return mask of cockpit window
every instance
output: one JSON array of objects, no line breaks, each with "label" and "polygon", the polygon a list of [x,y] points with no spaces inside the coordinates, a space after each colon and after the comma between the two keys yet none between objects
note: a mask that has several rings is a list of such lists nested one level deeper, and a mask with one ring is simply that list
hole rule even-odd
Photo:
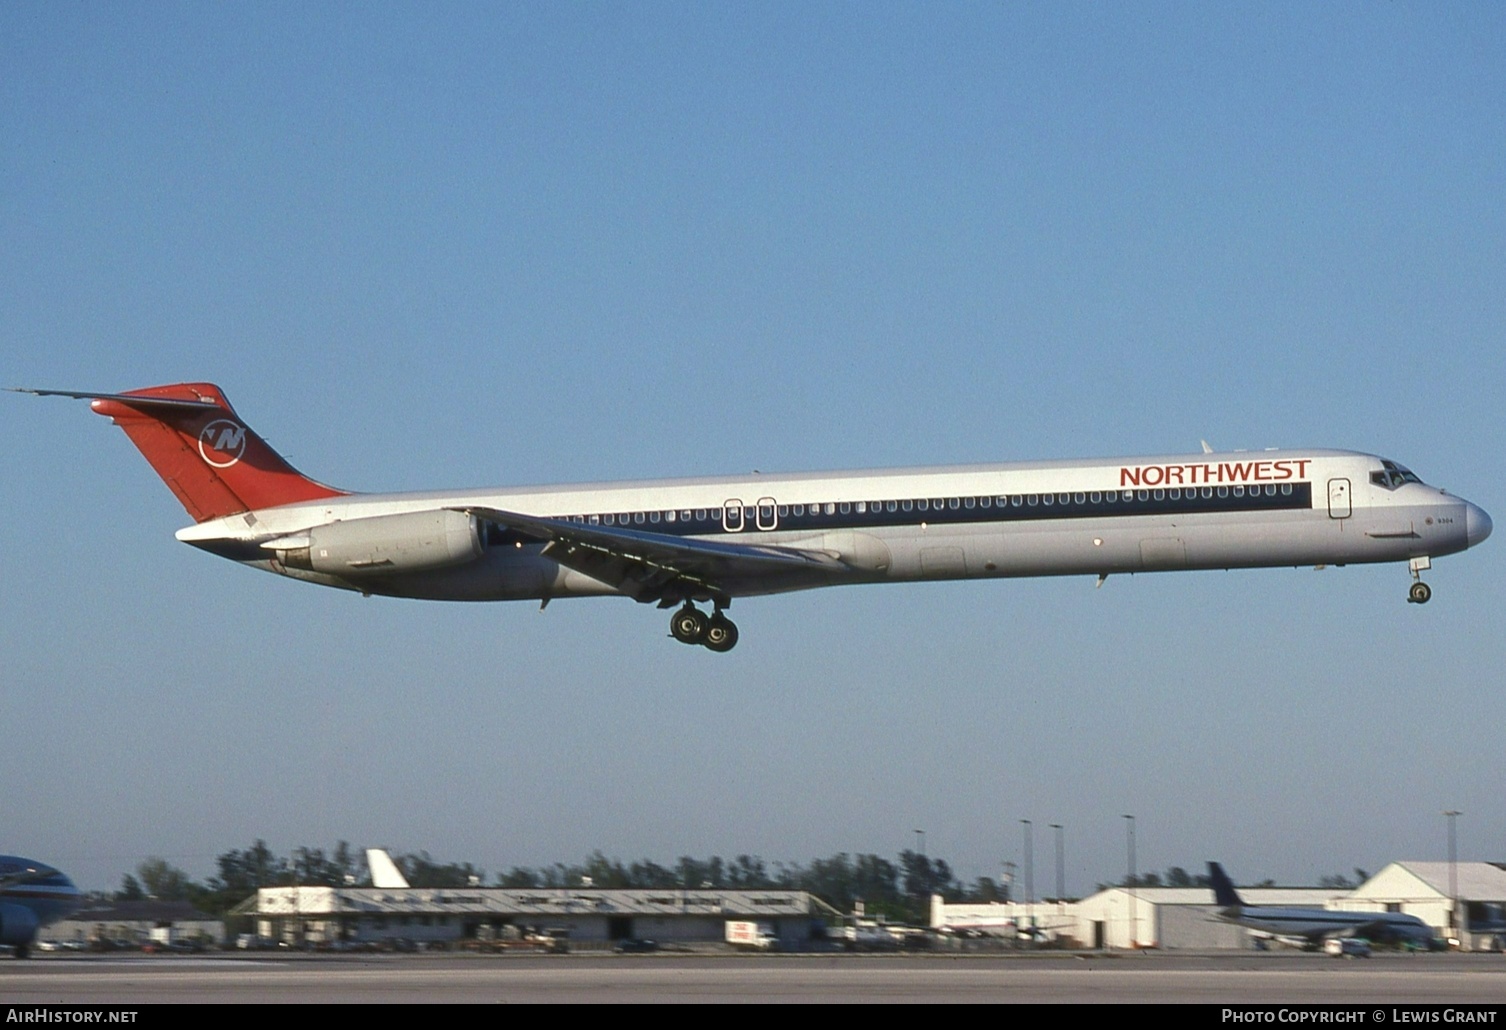
[{"label": "cockpit window", "polygon": [[1395,489],[1405,483],[1421,483],[1420,478],[1408,469],[1394,462],[1382,459],[1383,471],[1372,472],[1370,478],[1372,483],[1387,489]]}]

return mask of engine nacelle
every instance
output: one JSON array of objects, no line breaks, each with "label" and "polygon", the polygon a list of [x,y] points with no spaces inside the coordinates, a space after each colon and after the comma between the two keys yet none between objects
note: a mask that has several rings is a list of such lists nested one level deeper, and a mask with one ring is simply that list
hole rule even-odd
[{"label": "engine nacelle", "polygon": [[450,510],[434,510],[340,521],[311,528],[304,536],[270,542],[284,566],[338,576],[387,575],[437,570],[474,561],[482,555],[486,546],[476,517]]},{"label": "engine nacelle", "polygon": [[0,944],[21,947],[29,945],[36,935],[40,924],[36,913],[28,907],[11,903],[0,903]]}]

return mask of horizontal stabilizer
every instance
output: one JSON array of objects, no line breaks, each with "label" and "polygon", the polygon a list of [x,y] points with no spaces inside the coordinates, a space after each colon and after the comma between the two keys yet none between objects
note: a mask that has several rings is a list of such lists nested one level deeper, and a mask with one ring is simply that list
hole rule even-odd
[{"label": "horizontal stabilizer", "polygon": [[145,410],[217,410],[220,406],[212,401],[98,392],[43,390],[24,388],[5,388],[11,392],[24,393],[39,396],[57,396],[78,399],[114,401]]}]

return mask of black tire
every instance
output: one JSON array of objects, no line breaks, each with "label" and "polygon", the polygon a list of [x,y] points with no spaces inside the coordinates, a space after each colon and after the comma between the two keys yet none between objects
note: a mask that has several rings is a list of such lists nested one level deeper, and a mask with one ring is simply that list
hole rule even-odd
[{"label": "black tire", "polygon": [[736,625],[730,620],[718,614],[710,620],[701,643],[710,650],[720,653],[725,653],[735,647],[738,640],[738,631]]},{"label": "black tire", "polygon": [[702,643],[706,637],[709,623],[708,617],[698,609],[691,607],[679,609],[672,617],[670,623],[670,632],[675,639],[683,643],[690,644]]},{"label": "black tire", "polygon": [[1426,583],[1419,581],[1413,583],[1409,591],[1409,601],[1419,604],[1425,604],[1431,599],[1431,589]]}]

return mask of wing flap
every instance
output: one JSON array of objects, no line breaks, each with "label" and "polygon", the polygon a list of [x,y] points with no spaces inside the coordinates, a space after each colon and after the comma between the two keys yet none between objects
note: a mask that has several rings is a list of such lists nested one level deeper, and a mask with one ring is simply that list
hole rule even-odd
[{"label": "wing flap", "polygon": [[455,508],[545,543],[544,554],[566,567],[621,589],[640,601],[671,601],[703,596],[731,598],[734,582],[754,577],[777,580],[845,570],[845,566],[829,553],[760,545],[730,544],[615,527],[611,528],[484,507]]}]

